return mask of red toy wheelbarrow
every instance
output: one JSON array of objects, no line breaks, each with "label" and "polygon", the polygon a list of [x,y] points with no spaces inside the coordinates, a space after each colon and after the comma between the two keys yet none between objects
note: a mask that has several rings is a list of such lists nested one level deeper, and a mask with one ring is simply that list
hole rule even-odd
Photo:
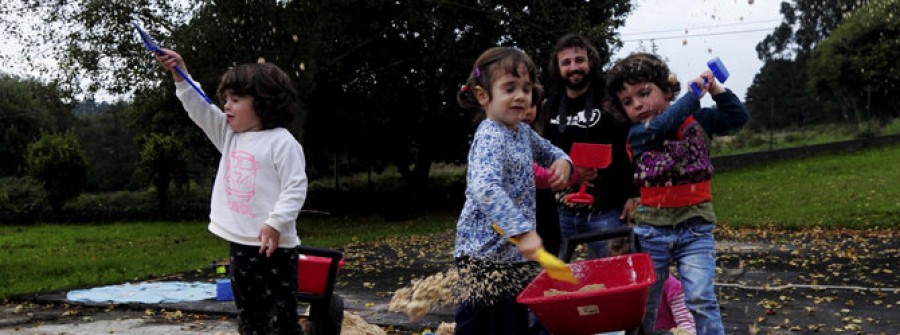
[{"label": "red toy wheelbarrow", "polygon": [[[636,253],[570,263],[569,265],[580,284],[575,284],[551,279],[546,272],[542,272],[517,296],[517,302],[527,305],[548,331],[557,335],[582,335],[625,330],[629,334],[637,332],[643,320],[650,287],[655,281],[655,274],[652,261],[647,253]],[[563,259],[568,262],[577,244],[631,235],[631,227],[622,227],[601,232],[576,235],[562,242]],[[579,292],[584,286],[602,284],[606,288]],[[555,290],[569,292],[565,294],[545,296],[545,292]]]},{"label": "red toy wheelbarrow", "polygon": [[296,295],[298,301],[308,302],[311,306],[308,318],[311,324],[311,334],[320,335],[340,334],[343,320],[344,303],[342,298],[333,291],[337,274],[344,261],[342,253],[336,250],[301,246],[297,248],[300,255],[298,262],[298,291]]},{"label": "red toy wheelbarrow", "polygon": [[[573,143],[569,155],[576,167],[605,168],[611,164],[612,158],[611,145],[607,144],[579,143]],[[589,204],[593,203],[594,199],[592,195],[586,193],[586,185],[582,182],[579,192],[566,195],[566,201],[572,203]]]}]

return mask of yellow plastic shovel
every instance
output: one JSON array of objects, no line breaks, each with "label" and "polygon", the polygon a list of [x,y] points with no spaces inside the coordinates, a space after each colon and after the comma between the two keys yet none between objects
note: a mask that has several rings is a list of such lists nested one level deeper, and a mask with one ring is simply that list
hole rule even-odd
[{"label": "yellow plastic shovel", "polygon": [[[537,250],[537,261],[547,272],[550,277],[557,280],[578,284],[579,282],[575,277],[570,268],[562,260],[546,251],[543,247]],[[492,228],[499,234],[504,235],[501,229],[496,224],[492,224]],[[518,244],[518,238],[511,237],[507,239],[514,244]]]}]

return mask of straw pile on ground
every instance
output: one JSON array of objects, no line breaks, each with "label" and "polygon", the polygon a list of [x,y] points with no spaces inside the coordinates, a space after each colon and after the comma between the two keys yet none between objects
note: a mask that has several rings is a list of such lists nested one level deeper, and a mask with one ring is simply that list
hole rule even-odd
[{"label": "straw pile on ground", "polygon": [[400,312],[408,315],[411,320],[417,320],[438,306],[452,304],[456,303],[456,297],[454,291],[459,279],[456,268],[443,272],[437,273],[422,279],[412,281],[412,286],[399,289],[394,294],[389,305],[389,311]]}]

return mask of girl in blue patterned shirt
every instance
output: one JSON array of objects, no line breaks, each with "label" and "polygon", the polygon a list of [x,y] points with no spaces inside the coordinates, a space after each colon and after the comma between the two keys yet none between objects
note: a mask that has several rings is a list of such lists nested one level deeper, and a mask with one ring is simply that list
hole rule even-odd
[{"label": "girl in blue patterned shirt", "polygon": [[[542,247],[542,242],[535,229],[535,189],[532,165],[533,160],[553,171],[550,182],[552,187],[561,188],[567,183],[573,166],[565,153],[541,137],[522,121],[526,108],[532,104],[532,91],[536,78],[536,68],[530,57],[517,48],[496,47],[487,50],[477,59],[465,85],[458,95],[460,107],[477,109],[485,114],[474,135],[468,157],[466,201],[458,222],[454,255],[460,278],[459,306],[456,315],[456,334],[522,334],[528,332],[528,315],[526,306],[515,303],[515,297],[539,270],[535,262],[537,250]],[[494,223],[506,234],[501,236],[491,228]],[[518,238],[518,247],[508,241],[508,237]]]}]

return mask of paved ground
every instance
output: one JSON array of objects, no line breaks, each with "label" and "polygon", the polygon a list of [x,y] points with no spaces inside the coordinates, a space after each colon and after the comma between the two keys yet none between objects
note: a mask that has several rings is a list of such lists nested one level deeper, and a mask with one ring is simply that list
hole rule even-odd
[{"label": "paved ground", "polygon": [[[819,231],[786,232],[765,229],[721,230],[716,231],[719,269],[717,290],[728,334],[900,334],[900,279],[894,271],[900,271],[900,231]],[[10,304],[0,306],[0,334],[233,334],[235,330],[233,315],[235,309],[230,302],[207,301],[181,304],[141,305],[67,304],[64,292],[46,292],[17,298]],[[427,327],[434,329],[443,321],[452,321],[452,307],[443,308],[411,323],[405,315],[387,311],[392,291],[408,285],[411,280],[442,271],[451,266],[452,234],[445,233],[422,237],[388,240],[370,244],[349,245],[343,250],[348,263],[340,274],[336,291],[345,300],[346,310],[359,315],[369,322],[382,326],[391,334],[417,334]],[[210,271],[197,278],[207,280],[215,274]]]}]

